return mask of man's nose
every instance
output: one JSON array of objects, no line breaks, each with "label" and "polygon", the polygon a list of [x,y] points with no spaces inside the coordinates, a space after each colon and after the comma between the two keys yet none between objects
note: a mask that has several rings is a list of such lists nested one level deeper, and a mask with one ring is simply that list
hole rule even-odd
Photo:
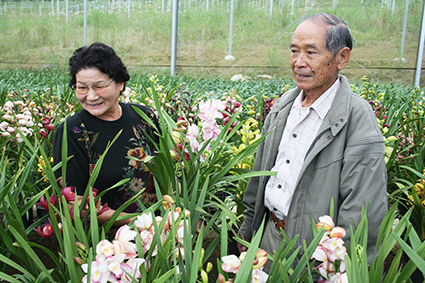
[{"label": "man's nose", "polygon": [[302,52],[301,51],[295,59],[295,67],[305,67],[306,65],[306,54]]}]

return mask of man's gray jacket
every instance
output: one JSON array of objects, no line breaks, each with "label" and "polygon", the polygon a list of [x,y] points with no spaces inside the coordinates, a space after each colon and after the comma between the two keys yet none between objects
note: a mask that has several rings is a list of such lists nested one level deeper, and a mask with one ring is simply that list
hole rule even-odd
[{"label": "man's gray jacket", "polygon": [[[353,93],[346,77],[339,75],[341,84],[332,105],[306,155],[296,186],[288,214],[285,231],[290,240],[299,233],[298,245],[302,244],[304,238],[308,245],[313,238],[311,226],[311,216],[317,223],[320,216],[329,215],[331,198],[334,198],[335,204],[334,220],[336,225],[346,229],[348,234],[344,240],[348,240],[349,234],[349,225],[353,222],[356,226],[361,219],[362,204],[366,207],[370,203],[367,214],[369,230],[368,239],[368,256],[370,261],[375,250],[378,231],[382,220],[387,211],[387,173],[384,158],[384,142],[376,117],[370,105],[358,95]],[[275,162],[286,121],[295,98],[299,95],[300,89],[296,88],[289,91],[276,101],[265,121],[262,131],[263,135],[270,132],[260,145],[256,154],[254,170],[271,170]],[[246,208],[243,214],[244,220],[239,232],[246,238],[251,238],[253,234],[260,226],[264,216],[269,214],[264,205],[264,194],[268,177],[253,177],[248,182],[243,201]]]}]

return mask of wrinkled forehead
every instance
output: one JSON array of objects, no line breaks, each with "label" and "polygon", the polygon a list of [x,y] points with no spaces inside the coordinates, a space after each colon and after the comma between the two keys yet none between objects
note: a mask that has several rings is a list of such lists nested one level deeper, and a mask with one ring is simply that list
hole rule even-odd
[{"label": "wrinkled forehead", "polygon": [[303,22],[297,27],[292,36],[291,45],[300,42],[311,45],[311,44],[320,45],[325,45],[325,43],[329,26],[325,23],[318,23],[314,21],[308,20]]}]

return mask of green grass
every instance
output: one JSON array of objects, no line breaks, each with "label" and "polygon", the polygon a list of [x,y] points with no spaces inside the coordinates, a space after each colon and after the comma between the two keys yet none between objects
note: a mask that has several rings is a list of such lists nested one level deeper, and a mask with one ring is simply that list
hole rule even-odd
[{"label": "green grass", "polygon": [[[270,19],[270,11],[268,1],[259,8],[255,1],[236,0],[235,7],[232,51],[237,61],[231,62],[223,60],[228,51],[229,15],[226,2],[215,2],[208,12],[196,2],[190,7],[181,4],[179,21],[178,56],[178,65],[193,67],[179,67],[177,72],[182,75],[228,78],[237,73],[253,76],[260,74],[269,74],[281,77],[290,75],[289,60],[289,46],[293,30],[304,16],[318,12],[327,12],[334,13],[348,22],[355,40],[352,59],[344,73],[351,78],[358,80],[367,73],[360,68],[356,62],[366,67],[394,67],[398,66],[394,59],[399,57],[404,13],[404,3],[397,3],[394,15],[389,7],[381,7],[381,1],[365,1],[361,6],[360,1],[340,0],[336,9],[332,10],[332,0],[316,1],[314,5],[306,10],[304,1],[298,2],[291,15],[291,1],[275,2],[272,19]],[[0,68],[66,68],[67,60],[75,49],[83,45],[83,13],[70,13],[68,25],[62,13],[57,20],[56,14],[51,14],[46,10],[40,15],[37,8],[40,2],[36,2],[32,13],[9,9],[0,14]],[[113,47],[129,67],[143,67],[145,73],[169,73],[169,68],[163,66],[170,64],[171,50],[171,10],[161,14],[161,8],[135,1],[129,18],[126,8],[120,11],[110,12],[99,11],[91,9],[88,19],[88,43],[99,41],[107,43]],[[404,53],[404,57],[408,60],[407,67],[414,67],[421,17],[421,2],[410,0],[409,17]],[[413,81],[413,71],[393,71],[370,69],[371,74],[383,82],[397,82],[409,84]],[[264,66],[280,67],[265,70]],[[161,5],[161,0],[156,0],[156,5]],[[63,11],[64,1],[59,3]],[[225,67],[235,66],[230,69]]]}]

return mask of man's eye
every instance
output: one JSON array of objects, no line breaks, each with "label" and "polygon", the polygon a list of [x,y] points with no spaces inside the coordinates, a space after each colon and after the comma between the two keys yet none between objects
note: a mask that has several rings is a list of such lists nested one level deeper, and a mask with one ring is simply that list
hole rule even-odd
[{"label": "man's eye", "polygon": [[86,86],[77,86],[75,87],[79,90],[86,90],[89,88]]}]

